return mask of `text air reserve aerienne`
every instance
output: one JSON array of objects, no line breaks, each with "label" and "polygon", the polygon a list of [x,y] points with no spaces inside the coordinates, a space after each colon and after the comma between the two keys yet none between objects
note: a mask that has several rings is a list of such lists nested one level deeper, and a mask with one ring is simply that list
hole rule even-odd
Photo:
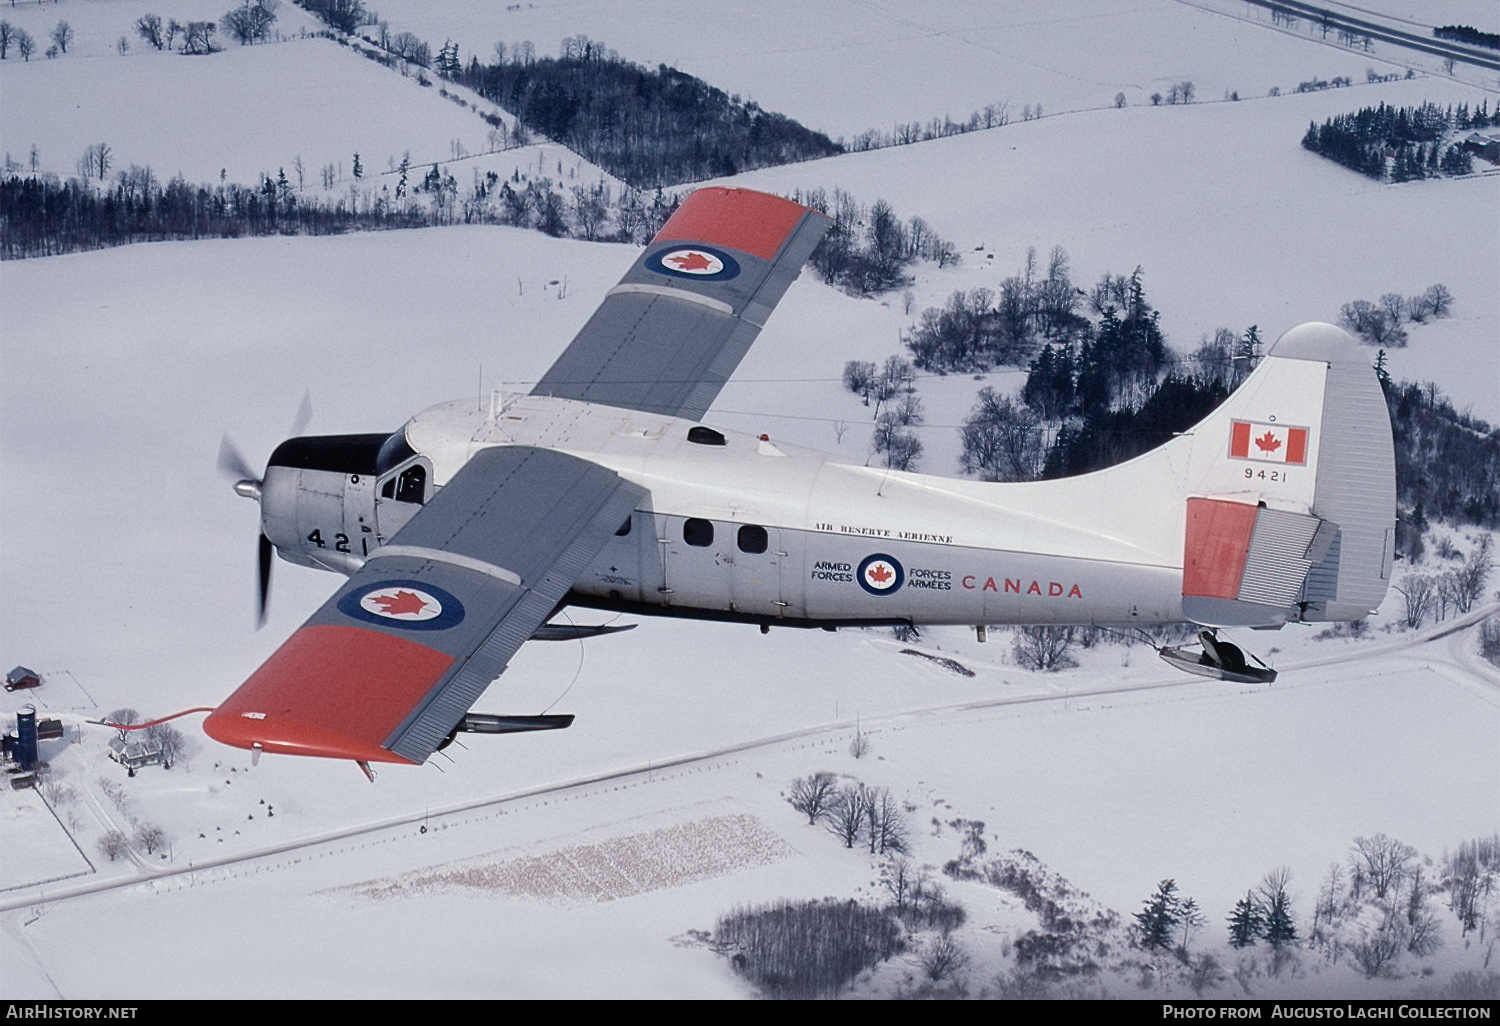
[{"label": "text air reserve aerienne", "polygon": [[422,411],[393,434],[295,437],[277,447],[259,481],[247,476],[235,488],[260,503],[262,600],[273,551],[287,561],[344,573],[349,580],[205,721],[206,733],[225,744],[265,752],[417,765],[462,731],[501,732],[565,726],[571,717],[487,716],[469,711],[526,640],[609,631],[547,624],[565,606],[792,627],[895,625],[1204,625],[1202,652],[1162,651],[1181,668],[1232,680],[1270,680],[1216,629],[1360,619],[1385,595],[1393,558],[1394,467],[1387,409],[1369,362],[1341,329],[1316,322],[1288,331],[1245,383],[1196,428],[1133,460],[1099,472],[1048,482],[985,483],[879,469],[702,423],[710,407],[829,225],[825,216],[779,197],[714,187],[689,196],[530,393],[488,402],[460,399]]}]

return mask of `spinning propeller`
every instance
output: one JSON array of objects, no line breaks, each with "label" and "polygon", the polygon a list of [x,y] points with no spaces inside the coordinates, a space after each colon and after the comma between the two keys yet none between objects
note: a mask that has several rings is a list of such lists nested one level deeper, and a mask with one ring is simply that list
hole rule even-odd
[{"label": "spinning propeller", "polygon": [[[233,480],[234,491],[239,495],[259,502],[263,480],[226,433],[221,440],[217,463],[220,473]],[[262,530],[259,534],[257,561],[257,607],[256,624],[258,630],[266,623],[274,545]],[[306,429],[312,417],[312,406],[309,392],[305,392],[291,425],[288,437],[300,436]]]}]

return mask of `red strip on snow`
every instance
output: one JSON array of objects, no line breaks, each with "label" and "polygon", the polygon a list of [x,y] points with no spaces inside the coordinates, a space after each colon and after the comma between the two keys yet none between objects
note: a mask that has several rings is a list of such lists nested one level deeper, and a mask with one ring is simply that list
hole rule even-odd
[{"label": "red strip on snow", "polygon": [[699,189],[689,196],[663,227],[653,241],[682,240],[734,249],[771,261],[800,222],[808,208],[781,198],[749,190],[716,188]]},{"label": "red strip on snow", "polygon": [[398,724],[415,708],[453,663],[452,657],[412,641],[361,628],[338,625],[301,627],[238,689],[204,721],[205,733],[224,744],[248,749],[258,745],[268,752],[387,762],[409,762],[381,747]]},{"label": "red strip on snow", "polygon": [[1258,510],[1257,506],[1232,501],[1188,498],[1182,593],[1187,596],[1237,599]]}]

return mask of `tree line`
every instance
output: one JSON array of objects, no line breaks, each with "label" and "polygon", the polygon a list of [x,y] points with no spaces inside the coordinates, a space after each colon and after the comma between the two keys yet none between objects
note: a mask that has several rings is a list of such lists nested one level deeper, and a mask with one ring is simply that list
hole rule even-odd
[{"label": "tree line", "polygon": [[844,149],[823,134],[809,130],[793,119],[731,96],[693,76],[661,64],[654,71],[623,59],[600,43],[580,37],[559,58],[507,59],[484,66],[475,58],[460,72],[449,72],[450,77],[515,114],[522,124],[564,145],[634,186],[651,188],[726,176],[749,170],[838,154]]},{"label": "tree line", "polygon": [[1391,418],[1395,447],[1398,513],[1398,552],[1413,560],[1422,554],[1421,534],[1432,520],[1444,520],[1490,528],[1500,527],[1500,430],[1469,414],[1460,414],[1434,383],[1395,382],[1383,372],[1380,376]]},{"label": "tree line", "polygon": [[1434,28],[1433,33],[1435,37],[1496,49],[1500,49],[1500,34],[1483,32],[1467,25],[1448,25]]},{"label": "tree line", "polygon": [[1241,336],[1223,329],[1186,360],[1175,361],[1169,355],[1156,311],[1147,299],[1140,267],[1129,275],[1105,274],[1088,293],[1073,284],[1065,251],[1055,247],[1043,274],[1032,250],[1019,273],[1002,281],[998,294],[984,288],[953,294],[945,308],[925,310],[905,341],[917,367],[942,373],[983,371],[1002,365],[1028,367],[1027,382],[1015,397],[984,388],[962,430],[961,471],[992,481],[1018,481],[1069,476],[1117,463],[1155,447],[1209,413],[1248,374],[1260,357],[1259,330],[1252,326]]},{"label": "tree line", "polygon": [[1402,326],[1403,322],[1421,324],[1433,319],[1449,317],[1455,299],[1445,285],[1438,283],[1421,293],[1406,298],[1397,293],[1388,293],[1381,296],[1378,302],[1358,300],[1342,306],[1340,320],[1343,326],[1370,345],[1390,347],[1405,347],[1409,338]]},{"label": "tree line", "polygon": [[275,180],[267,176],[259,187],[190,185],[180,174],[163,185],[149,169],[132,166],[110,185],[99,187],[80,179],[10,173],[0,177],[0,259],[48,256],[138,242],[285,234],[338,234],[353,230],[418,226],[429,222],[421,208],[401,212],[378,205],[361,209],[357,203],[342,198],[332,202],[298,202],[283,171]]},{"label": "tree line", "polygon": [[1443,108],[1433,103],[1399,108],[1383,104],[1330,118],[1321,125],[1312,122],[1302,141],[1303,147],[1375,180],[1407,181],[1443,175],[1458,175],[1472,173],[1472,155],[1460,142],[1444,146],[1446,133],[1486,127],[1500,121],[1500,107],[1492,117],[1485,100],[1471,112],[1467,103]]}]

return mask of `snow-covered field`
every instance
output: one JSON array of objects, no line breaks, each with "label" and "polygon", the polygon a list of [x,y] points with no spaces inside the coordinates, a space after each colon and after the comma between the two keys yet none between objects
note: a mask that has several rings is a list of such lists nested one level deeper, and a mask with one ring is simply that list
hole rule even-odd
[{"label": "snow-covered field", "polygon": [[[1022,847],[1126,917],[1168,876],[1208,914],[1202,948],[1220,950],[1229,908],[1270,869],[1291,867],[1296,911],[1306,919],[1323,875],[1357,836],[1390,833],[1432,858],[1498,827],[1500,676],[1476,661],[1473,630],[1410,646],[1390,599],[1367,640],[1319,639],[1306,627],[1240,638],[1284,673],[1274,688],[1241,688],[1176,677],[1145,648],[1109,644],[1081,653],[1079,668],[1038,676],[1014,666],[1006,637],[937,630],[919,646],[973,668],[973,679],[903,653],[888,633],[775,631],[659,620],[590,644],[528,645],[479,708],[578,714],[568,732],[473,741],[421,769],[386,768],[372,787],[351,765],[268,757],[258,764],[199,735],[182,763],[129,778],[103,756],[109,733],[81,723],[127,704],[151,715],[220,701],[333,590],[333,577],[279,563],[268,627],[252,630],[255,512],[214,471],[222,432],[258,461],[282,438],[306,389],[319,433],[390,430],[428,403],[536,379],[634,258],[635,250],[481,227],[310,238],[155,244],[3,265],[0,281],[0,588],[5,596],[4,658],[44,672],[43,690],[0,697],[6,716],[28,700],[69,723],[69,741],[45,746],[61,782],[78,794],[51,815],[34,793],[0,792],[0,994],[6,997],[373,996],[747,996],[750,991],[692,935],[738,904],[788,897],[875,896],[874,861],[812,827],[782,800],[791,779],[825,769],[889,788],[909,806],[917,861],[937,866],[959,853],[953,818],[983,819],[992,852]],[[1336,318],[1341,303],[1445,283],[1457,298],[1453,319],[1411,329],[1411,347],[1391,356],[1396,377],[1430,378],[1479,416],[1500,420],[1500,176],[1379,187],[1299,149],[1306,122],[1373,103],[1480,102],[1482,91],[1426,78],[1312,95],[1090,112],[743,177],[760,189],[840,188],[924,218],[965,253],[959,269],[920,268],[916,305],[844,297],[806,275],[792,289],[707,419],[861,457],[870,414],[837,383],[844,360],[891,355],[920,307],[1014,273],[1027,246],[1067,248],[1079,283],[1139,266],[1173,345],[1188,350],[1214,328],[1259,325],[1268,339],[1302,320]],[[1031,5],[1003,5],[989,27],[955,35],[960,3],[918,16],[886,3],[780,19],[787,47],[722,47],[733,26],[711,22],[667,33],[654,3],[491,7],[397,3],[380,11],[393,27],[481,48],[481,10],[504,22],[498,40],[593,34],[637,61],[665,60],[835,133],[993,103],[993,83],[1017,83],[1015,102],[1104,107],[1122,84],[1194,78],[1203,97],[1312,77],[1364,73],[1321,47],[1170,4],[1058,5],[1055,18],[1020,18]],[[95,52],[0,67],[0,145],[23,163],[31,142],[63,174],[104,124],[122,161],[240,180],[285,164],[437,152],[488,127],[471,111],[323,40],[299,40],[194,59],[108,48],[142,10],[196,18],[189,5],[63,2],[5,12],[10,21],[72,19]],[[1255,995],[1407,995],[1485,961],[1448,916],[1443,950],[1379,982],[1305,954],[1300,971],[1248,980]],[[948,885],[968,909],[974,991],[1005,966],[1000,950],[1036,922],[1012,896],[973,883]],[[926,470],[953,473],[959,424],[983,381],[924,379]],[[955,71],[905,84],[870,89],[868,67],[900,44]],[[95,846],[108,827],[163,826],[169,849],[109,863]],[[1047,68],[992,58],[1025,27]],[[196,156],[183,114],[213,124],[220,156]],[[507,157],[599,173],[549,146]],[[1161,52],[1100,42],[1134,28],[1163,40]],[[908,956],[870,986],[885,994],[918,969]],[[321,74],[343,100],[311,105],[304,83]],[[159,97],[165,119],[132,107],[135,92]],[[862,761],[847,752],[856,724],[873,742]],[[100,783],[124,786],[121,808]]]},{"label": "snow-covered field", "polygon": [[[1417,59],[1411,52],[1381,45],[1368,54],[1281,36],[1265,27],[1270,15],[1233,0],[1190,4],[1159,0],[1077,0],[1040,6],[1021,0],[945,0],[914,5],[896,0],[769,0],[751,5],[700,5],[688,13],[670,0],[538,0],[499,8],[486,0],[458,0],[438,5],[418,0],[388,0],[380,6],[382,18],[434,41],[453,39],[464,53],[491,60],[495,45],[532,41],[539,56],[556,56],[561,40],[583,34],[648,67],[664,62],[847,142],[868,129],[888,134],[895,124],[947,117],[962,121],[989,105],[1007,104],[1013,121],[1029,106],[1047,113],[1111,107],[1120,93],[1134,106],[1182,81],[1192,81],[1200,99],[1264,96],[1272,87],[1288,93],[1304,80],[1341,76],[1364,82],[1367,70],[1402,71]],[[1361,4],[1439,25],[1467,16],[1477,26],[1495,22],[1493,4],[1472,0],[1465,3]]]}]

